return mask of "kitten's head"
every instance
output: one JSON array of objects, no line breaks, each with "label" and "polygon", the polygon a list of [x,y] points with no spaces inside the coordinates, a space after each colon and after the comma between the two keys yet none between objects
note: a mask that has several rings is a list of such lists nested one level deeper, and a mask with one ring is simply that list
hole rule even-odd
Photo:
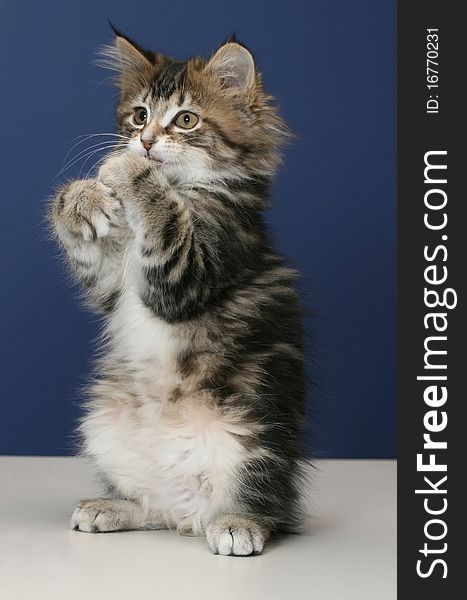
[{"label": "kitten's head", "polygon": [[197,183],[259,176],[270,177],[278,166],[280,145],[288,132],[265,91],[253,57],[249,50],[233,39],[220,47],[210,59],[194,58],[187,61],[178,61],[164,55],[145,50],[121,34],[117,34],[114,46],[104,47],[104,64],[117,72],[121,95],[117,114],[120,133],[128,137],[127,149],[157,162],[167,175],[181,181]]}]

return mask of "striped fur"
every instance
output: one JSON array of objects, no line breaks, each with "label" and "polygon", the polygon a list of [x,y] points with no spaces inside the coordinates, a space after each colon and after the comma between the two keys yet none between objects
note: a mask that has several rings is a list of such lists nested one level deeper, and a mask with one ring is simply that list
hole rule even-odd
[{"label": "striped fur", "polygon": [[[226,43],[208,60],[196,58],[183,63],[142,49],[120,34],[114,47],[105,49],[106,64],[117,71],[122,95],[118,111],[119,132],[126,137],[120,148],[106,159],[96,179],[74,181],[58,192],[52,206],[52,222],[72,268],[93,306],[105,314],[104,342],[81,425],[84,453],[91,458],[107,484],[112,499],[83,501],[73,514],[72,527],[86,531],[172,526],[183,533],[206,534],[211,551],[223,554],[259,553],[270,534],[294,528],[299,521],[301,435],[305,390],[301,313],[294,285],[295,275],[273,248],[263,218],[286,130],[264,88],[250,52],[235,40]],[[200,118],[193,131],[176,128],[173,118],[186,109]],[[136,107],[144,107],[149,117],[142,128],[133,122]]]}]

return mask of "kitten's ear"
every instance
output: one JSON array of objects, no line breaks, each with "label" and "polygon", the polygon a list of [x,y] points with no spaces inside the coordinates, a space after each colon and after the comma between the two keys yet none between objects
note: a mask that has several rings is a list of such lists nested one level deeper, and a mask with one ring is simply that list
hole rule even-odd
[{"label": "kitten's ear", "polygon": [[244,91],[252,88],[255,83],[255,64],[254,59],[249,50],[240,44],[235,42],[228,42],[219,48],[219,49],[212,57],[208,63],[207,68],[216,73],[220,78],[226,88],[235,88]]},{"label": "kitten's ear", "polygon": [[117,80],[120,86],[123,90],[131,89],[134,85],[139,85],[143,82],[147,75],[151,73],[153,67],[152,54],[142,48],[130,39],[113,28],[116,37],[113,45],[104,46],[101,50],[98,62],[99,65],[114,71],[118,74]]}]

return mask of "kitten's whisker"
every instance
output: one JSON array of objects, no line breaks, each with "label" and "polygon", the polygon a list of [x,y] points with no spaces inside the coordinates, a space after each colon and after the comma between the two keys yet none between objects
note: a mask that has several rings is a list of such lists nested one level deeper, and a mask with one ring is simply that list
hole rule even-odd
[{"label": "kitten's whisker", "polygon": [[118,138],[128,139],[128,137],[123,135],[111,132],[104,132],[102,133],[93,133],[80,135],[75,137],[72,142],[78,139],[78,138],[82,138],[73,145],[64,158],[63,162],[64,164],[66,160],[75,147],[81,144],[94,137],[102,136],[106,136]]},{"label": "kitten's whisker", "polygon": [[[120,145],[107,145],[109,146],[102,147],[92,151],[92,152],[87,155],[85,159],[80,168],[78,176],[81,177],[82,172],[86,164],[91,157],[105,150],[119,148],[123,147]],[[102,158],[106,158],[106,155],[105,157]]]},{"label": "kitten's whisker", "polygon": [[[73,159],[64,167],[62,169],[57,176],[59,175],[81,160],[85,158],[92,149],[88,148],[84,153],[79,153],[82,154],[78,156]],[[104,147],[98,148],[97,147],[96,151],[106,149],[106,146],[102,146]]]},{"label": "kitten's whisker", "polygon": [[[111,155],[118,154],[115,152],[111,152],[106,154],[97,160],[95,164],[88,170],[84,178],[88,178],[92,171],[98,167],[104,161]],[[108,146],[113,150],[122,150],[126,149],[122,145],[118,145],[116,146]],[[88,156],[85,162],[81,167],[81,171],[83,169],[85,164],[87,161],[91,156],[92,155]],[[103,149],[99,149],[99,150],[93,153],[94,156],[96,154]]]},{"label": "kitten's whisker", "polygon": [[[106,154],[106,155],[97,160],[95,164],[88,170],[85,177],[88,178],[90,174],[91,174],[93,170],[100,166],[102,162],[106,160],[109,156],[109,154]],[[123,148],[121,147],[117,147],[118,150],[123,150]],[[116,153],[109,153],[112,154],[118,154]]]},{"label": "kitten's whisker", "polygon": [[[117,143],[121,143],[120,141],[112,140],[107,140],[100,142],[89,147],[83,149],[78,152],[75,156],[71,158],[69,162],[71,163],[72,162],[76,159],[85,154],[90,150],[91,150],[100,146],[104,146],[110,143],[116,142]],[[67,168],[67,164],[62,168]]]},{"label": "kitten's whisker", "polygon": [[108,155],[105,155],[97,160],[86,173],[85,176],[86,179],[89,178],[93,171],[98,169],[103,162],[108,158]]},{"label": "kitten's whisker", "polygon": [[[59,172],[53,179],[52,181],[54,181],[63,173],[74,165],[81,160],[82,160],[90,157],[85,154],[85,155],[81,156],[78,158],[73,160],[70,164],[65,167],[67,168],[62,168]],[[118,145],[111,145],[111,146],[99,148],[91,152],[93,154],[97,152],[105,150],[109,148],[119,148],[122,146]]]},{"label": "kitten's whisker", "polygon": [[[105,153],[105,155],[97,159],[97,160],[88,170],[84,176],[85,179],[87,179],[92,171],[105,160],[107,159],[109,155]],[[87,156],[80,168],[79,174],[80,178],[85,166],[88,161],[88,160],[97,155],[98,155],[99,151],[95,151]]]},{"label": "kitten's whisker", "polygon": [[75,137],[72,141],[73,141],[79,138],[99,136],[107,135],[110,136],[120,137],[127,138],[127,136],[114,132],[100,132],[96,133],[91,133],[81,134]]}]

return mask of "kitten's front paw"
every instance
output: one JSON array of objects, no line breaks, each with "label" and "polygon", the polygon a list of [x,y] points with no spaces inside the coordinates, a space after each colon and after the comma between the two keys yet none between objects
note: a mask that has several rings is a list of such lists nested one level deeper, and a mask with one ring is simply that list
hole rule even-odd
[{"label": "kitten's front paw", "polygon": [[73,236],[88,241],[107,236],[113,226],[118,226],[120,218],[121,205],[110,188],[98,181],[91,179],[74,181],[58,193],[54,201],[52,212],[52,216],[55,227],[60,237],[68,239]]},{"label": "kitten's front paw", "polygon": [[263,527],[252,519],[235,515],[226,515],[216,519],[207,527],[206,536],[209,548],[214,554],[227,555],[244,556],[261,553],[267,538],[267,534]]},{"label": "kitten's front paw", "polygon": [[127,152],[111,155],[102,165],[99,171],[98,177],[99,181],[110,188],[120,197],[125,198],[132,194],[131,186],[138,177],[145,174],[149,174],[152,167],[151,162],[146,158],[129,151]]}]

